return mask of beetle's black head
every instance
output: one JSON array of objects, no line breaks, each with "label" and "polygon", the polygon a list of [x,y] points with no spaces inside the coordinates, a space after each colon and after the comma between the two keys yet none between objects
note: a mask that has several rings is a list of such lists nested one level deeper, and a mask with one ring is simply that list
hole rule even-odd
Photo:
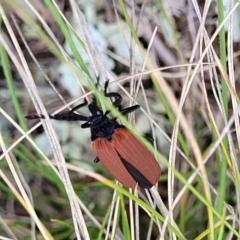
[{"label": "beetle's black head", "polygon": [[88,121],[80,126],[83,128],[87,128],[89,127],[91,131],[91,140],[93,141],[97,138],[102,137],[107,139],[110,141],[113,133],[115,129],[121,127],[121,126],[115,119],[111,119],[107,117],[108,111],[104,113],[103,112],[97,105],[96,101],[97,100],[93,99],[92,103],[89,104],[88,107],[92,115],[88,117]]}]

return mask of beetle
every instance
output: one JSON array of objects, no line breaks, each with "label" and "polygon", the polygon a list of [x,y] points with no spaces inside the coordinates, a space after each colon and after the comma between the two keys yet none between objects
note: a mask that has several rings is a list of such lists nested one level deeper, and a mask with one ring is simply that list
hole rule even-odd
[{"label": "beetle", "polygon": [[[159,164],[144,144],[138,140],[134,134],[124,126],[118,123],[116,118],[110,118],[107,116],[110,112],[108,109],[105,113],[98,107],[96,97],[93,97],[92,102],[87,106],[92,116],[85,116],[75,113],[76,110],[82,108],[88,104],[86,100],[73,108],[67,114],[61,114],[49,115],[50,119],[72,121],[86,121],[80,126],[83,128],[90,128],[91,133],[92,147],[97,156],[94,161],[96,163],[100,161],[104,166],[120,183],[129,188],[136,188],[150,189],[153,185],[157,183],[161,174],[161,169]],[[126,115],[138,109],[140,105],[136,105],[126,108],[122,108],[122,97],[119,93],[113,92],[107,92],[109,81],[105,81],[104,93],[105,97],[114,99],[112,103],[122,115]],[[36,114],[31,116],[26,116],[27,119],[44,119],[44,115],[37,116]]]}]

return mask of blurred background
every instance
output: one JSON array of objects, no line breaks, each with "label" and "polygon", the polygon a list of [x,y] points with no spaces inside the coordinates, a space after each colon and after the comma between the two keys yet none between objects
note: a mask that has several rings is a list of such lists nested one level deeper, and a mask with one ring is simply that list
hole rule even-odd
[{"label": "blurred background", "polygon": [[[0,154],[0,237],[14,239],[81,239],[116,239],[218,239],[239,239],[239,148],[240,144],[239,127],[239,68],[240,10],[238,1],[177,1],[155,0],[131,1],[63,0],[53,1],[21,0],[7,1],[3,0],[0,9],[1,13],[0,52],[1,59],[0,74],[0,129],[1,135]],[[65,112],[87,99],[91,102],[92,87],[99,79],[99,87],[103,86],[106,79],[110,79],[109,91],[121,93],[125,107],[138,103],[142,108],[129,117],[138,134],[152,137],[157,159],[162,168],[162,173],[157,189],[163,204],[178,227],[171,228],[172,220],[158,217],[153,205],[151,214],[135,199],[140,207],[134,216],[131,202],[133,198],[112,185],[93,175],[98,173],[115,183],[114,179],[100,163],[94,164],[95,155],[92,149],[89,129],[81,129],[81,122],[51,121],[64,157],[69,178],[60,171],[54,148],[49,134],[39,120],[26,120],[24,116],[41,114],[44,106],[48,113]],[[73,204],[77,195],[82,213],[81,218],[84,224],[79,233],[74,222]],[[67,178],[71,182],[76,196],[72,197],[66,186]],[[148,203],[146,191],[139,191],[139,198]],[[88,108],[82,108],[79,113],[88,117]]]}]

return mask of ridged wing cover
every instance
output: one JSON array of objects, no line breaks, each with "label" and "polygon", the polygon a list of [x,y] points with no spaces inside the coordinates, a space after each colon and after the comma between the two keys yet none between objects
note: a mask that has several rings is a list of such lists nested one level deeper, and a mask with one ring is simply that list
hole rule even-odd
[{"label": "ridged wing cover", "polygon": [[112,141],[111,141],[119,155],[132,165],[135,168],[151,183],[153,184],[153,185],[157,183],[161,174],[161,170],[159,164],[151,153],[146,147],[146,146],[139,141],[128,129],[122,128],[118,128],[120,129],[116,129],[112,136]]},{"label": "ridged wing cover", "polygon": [[135,180],[127,170],[120,158],[114,147],[112,143],[105,138],[96,138],[92,143],[92,147],[101,162],[108,171],[121,183],[125,186],[129,188],[135,188],[137,184]]}]

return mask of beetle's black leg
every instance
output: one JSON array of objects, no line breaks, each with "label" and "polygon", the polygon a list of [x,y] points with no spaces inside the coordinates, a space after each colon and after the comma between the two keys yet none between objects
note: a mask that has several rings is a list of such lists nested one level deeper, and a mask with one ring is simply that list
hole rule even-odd
[{"label": "beetle's black leg", "polygon": [[135,105],[124,109],[121,108],[122,96],[119,94],[115,92],[113,92],[107,93],[107,89],[109,84],[109,80],[108,79],[105,83],[104,89],[104,93],[106,97],[111,98],[111,97],[115,99],[114,100],[113,105],[117,108],[118,108],[120,112],[124,115],[126,115],[136,110],[140,107],[139,105]]},{"label": "beetle's black leg", "polygon": [[76,111],[76,110],[81,108],[87,105],[88,103],[86,99],[84,99],[84,102],[74,107],[69,111],[72,112]]},{"label": "beetle's black leg", "polygon": [[135,111],[141,107],[139,105],[135,105],[124,109],[120,109],[120,112],[124,115],[126,115],[134,111]]},{"label": "beetle's black leg", "polygon": [[145,133],[144,138],[152,144],[154,143],[154,140],[152,136],[148,134],[146,134]]},{"label": "beetle's black leg", "polygon": [[99,114],[97,113],[103,114],[102,110],[97,106],[97,103],[95,97],[93,98],[93,102],[88,105],[89,111],[90,111],[92,115]]},{"label": "beetle's black leg", "polygon": [[107,89],[109,84],[109,80],[108,79],[105,83],[104,89],[104,93],[105,97],[111,98],[115,98],[114,99],[113,105],[117,108],[119,108],[121,104],[122,100],[122,99],[121,95],[115,92],[113,92],[107,93]]},{"label": "beetle's black leg", "polygon": [[109,80],[107,80],[106,82],[105,80],[104,89],[104,94],[108,93],[107,92],[107,89],[109,84]]},{"label": "beetle's black leg", "polygon": [[83,124],[82,123],[81,128],[85,129],[83,128],[87,128],[92,127],[90,126],[92,125],[87,122]]},{"label": "beetle's black leg", "polygon": [[121,104],[122,100],[122,98],[120,94],[113,92],[109,93],[106,93],[105,96],[109,98],[114,98],[114,100],[112,104],[117,108],[119,108]]},{"label": "beetle's black leg", "polygon": [[111,111],[107,110],[104,115],[107,116],[110,112]]},{"label": "beetle's black leg", "polygon": [[122,109],[121,108],[122,97],[119,93],[113,92],[107,93],[107,88],[109,84],[109,80],[108,79],[105,83],[104,92],[105,96],[109,98],[111,98],[111,97],[115,99],[113,103],[114,106],[119,109],[119,110],[123,115],[127,115],[127,114],[136,110],[139,108],[139,105],[132,106],[128,108]]},{"label": "beetle's black leg", "polygon": [[94,160],[94,163],[98,163],[100,160],[97,155]]}]

